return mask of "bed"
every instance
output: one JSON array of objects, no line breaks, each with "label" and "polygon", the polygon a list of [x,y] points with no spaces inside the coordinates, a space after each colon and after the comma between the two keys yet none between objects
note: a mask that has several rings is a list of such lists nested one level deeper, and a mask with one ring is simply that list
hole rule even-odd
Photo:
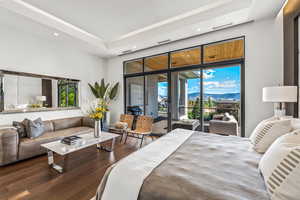
[{"label": "bed", "polygon": [[250,143],[248,139],[234,136],[222,136],[214,134],[193,131],[181,129],[177,129],[173,131],[116,163],[107,170],[97,191],[96,200],[187,200],[270,200],[262,177],[258,169],[258,164],[262,155],[255,152],[250,148]]}]

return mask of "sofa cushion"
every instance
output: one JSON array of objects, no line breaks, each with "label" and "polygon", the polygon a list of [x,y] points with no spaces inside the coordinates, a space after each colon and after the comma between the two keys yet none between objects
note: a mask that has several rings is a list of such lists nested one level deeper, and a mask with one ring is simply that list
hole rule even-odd
[{"label": "sofa cushion", "polygon": [[19,138],[17,130],[16,130],[12,128],[2,128],[4,129],[0,129],[0,166],[13,162],[17,161],[18,148]]},{"label": "sofa cushion", "polygon": [[68,118],[62,119],[52,120],[54,128],[54,131],[56,131],[64,129],[78,127],[82,126],[82,117],[74,117],[72,118]]},{"label": "sofa cushion", "polygon": [[19,160],[28,158],[45,153],[46,153],[46,149],[43,148],[39,145],[43,144],[61,139],[68,136],[84,134],[86,133],[93,132],[93,129],[88,127],[77,127],[73,128],[65,129],[61,130],[52,132],[46,132],[41,136],[33,139],[27,138],[23,138],[20,140],[19,149]]},{"label": "sofa cushion", "polygon": [[95,121],[89,117],[83,117],[82,120],[82,126],[86,126],[89,127],[94,128],[95,124]]},{"label": "sofa cushion", "polygon": [[54,129],[53,122],[49,120],[50,121],[43,121],[44,127],[44,132],[50,132],[54,131]]}]

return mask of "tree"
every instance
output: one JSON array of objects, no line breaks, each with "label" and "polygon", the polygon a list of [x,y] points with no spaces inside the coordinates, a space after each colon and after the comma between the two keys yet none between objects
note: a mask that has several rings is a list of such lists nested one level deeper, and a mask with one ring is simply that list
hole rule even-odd
[{"label": "tree", "polygon": [[208,97],[208,108],[212,108],[213,106],[213,102],[211,97]]},{"label": "tree", "polygon": [[200,117],[200,99],[199,97],[197,98],[192,110],[191,114],[191,118],[194,119],[199,119]]}]

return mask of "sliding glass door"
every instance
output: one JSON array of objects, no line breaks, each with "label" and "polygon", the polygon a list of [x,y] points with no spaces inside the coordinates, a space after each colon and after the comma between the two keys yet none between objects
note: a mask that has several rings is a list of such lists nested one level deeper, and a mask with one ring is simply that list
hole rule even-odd
[{"label": "sliding glass door", "polygon": [[[233,65],[235,66],[212,67],[208,69],[203,70],[203,125],[204,131],[209,131],[211,125],[210,121],[214,119],[219,120],[229,120],[224,118],[225,112],[231,116],[231,122],[234,123],[236,122],[238,125],[238,130],[240,133],[241,121],[241,65]],[[228,123],[227,121],[223,124]]]},{"label": "sliding glass door", "polygon": [[171,73],[171,119],[172,129],[183,127],[191,129],[201,130],[206,132],[210,132],[210,121],[214,119],[221,120],[225,120],[225,114],[231,115],[236,121],[240,128],[241,116],[241,65],[235,65],[233,66],[228,66],[216,67],[210,66],[204,69],[177,71]]},{"label": "sliding glass door", "polygon": [[153,128],[153,133],[156,134],[163,134],[168,132],[168,80],[166,72],[162,74],[154,74],[145,76],[145,114],[152,117],[154,119]]},{"label": "sliding glass door", "polygon": [[130,77],[126,79],[126,112],[129,113],[138,115],[143,114],[144,114],[144,76],[138,76],[136,77]]},{"label": "sliding glass door", "polygon": [[[197,46],[131,60],[124,62],[124,74],[125,86],[124,91],[125,99],[125,112],[137,115],[150,115],[154,120],[153,129],[153,133],[166,133],[171,130],[177,128],[191,129],[200,131],[213,132],[214,128],[224,127],[232,122],[234,128],[235,132],[229,134],[239,134],[244,135],[244,114],[243,110],[244,102],[244,58],[245,54],[244,49],[244,37],[241,37]],[[230,122],[226,122],[229,118]]]},{"label": "sliding glass door", "polygon": [[190,128],[187,126],[194,127],[200,125],[199,120],[201,120],[201,71],[199,70],[187,70],[183,71],[177,71],[171,73],[171,97],[172,101],[171,108],[172,129],[181,128]]}]

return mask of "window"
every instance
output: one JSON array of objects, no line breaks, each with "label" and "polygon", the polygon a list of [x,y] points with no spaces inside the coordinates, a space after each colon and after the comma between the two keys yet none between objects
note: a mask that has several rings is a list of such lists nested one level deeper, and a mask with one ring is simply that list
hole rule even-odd
[{"label": "window", "polygon": [[137,77],[127,78],[126,81],[126,112],[130,114],[142,114],[144,111],[144,78],[143,76],[139,76]]},{"label": "window", "polygon": [[139,73],[143,72],[143,63],[142,59],[138,59],[140,60],[129,61],[125,63],[125,74],[128,74]]},{"label": "window", "polygon": [[[196,128],[196,130],[207,132],[217,127],[209,124],[213,118],[218,118],[222,119],[225,113],[229,113],[235,125],[237,132],[233,134],[244,136],[245,131],[244,120],[244,102],[242,90],[244,86],[244,78],[245,74],[244,67],[244,37],[241,37],[192,47],[136,59],[133,61],[124,62],[124,68],[128,69],[129,63],[133,66],[132,62],[138,63],[140,70],[138,74],[124,74],[125,88],[124,87],[125,105],[125,112],[138,115],[148,115],[153,117],[153,133],[164,133],[180,127]],[[226,128],[219,133],[226,134]]]},{"label": "window", "polygon": [[224,61],[229,60],[244,58],[244,40],[242,39],[236,39],[238,40],[234,40],[206,45],[204,47],[204,63],[211,63]]},{"label": "window", "polygon": [[168,67],[168,55],[167,54],[156,56],[145,58],[145,69],[146,73],[148,71],[153,71],[167,69]]},{"label": "window", "polygon": [[63,80],[59,80],[58,83],[58,107],[74,107],[78,106],[78,82],[75,82]]},{"label": "window", "polygon": [[171,53],[171,66],[172,68],[188,66],[196,65],[201,63],[201,51],[200,47],[196,48],[186,50],[178,51]]}]

